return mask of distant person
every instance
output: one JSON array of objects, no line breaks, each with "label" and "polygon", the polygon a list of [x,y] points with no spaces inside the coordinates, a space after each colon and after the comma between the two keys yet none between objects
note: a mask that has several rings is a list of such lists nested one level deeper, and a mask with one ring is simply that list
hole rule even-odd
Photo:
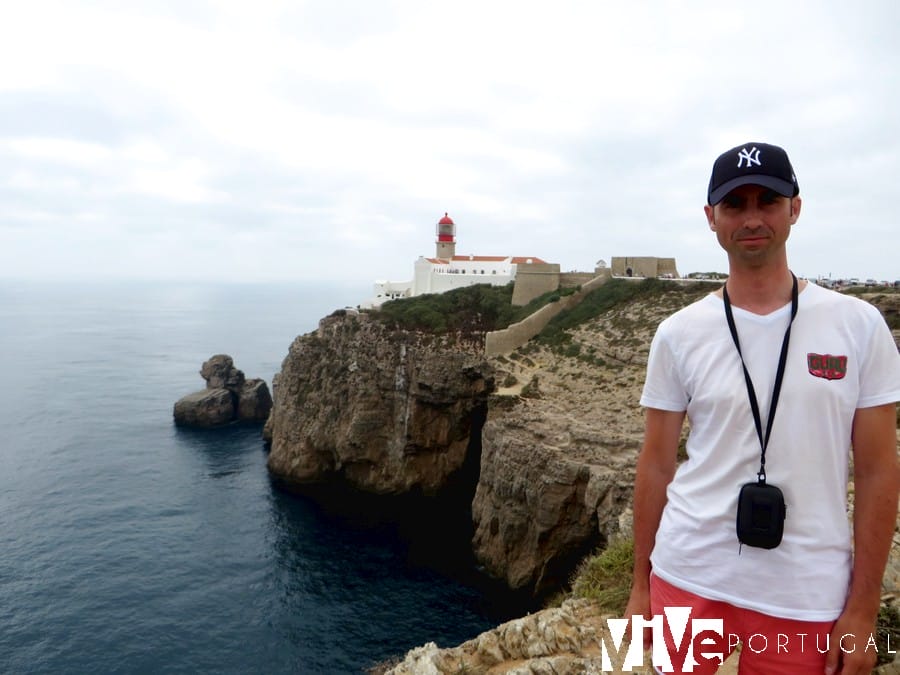
[{"label": "distant person", "polygon": [[[882,315],[865,301],[798,280],[788,267],[786,241],[802,210],[798,183],[785,150],[767,143],[748,143],[728,150],[715,160],[708,189],[707,221],[728,258],[729,275],[724,287],[672,315],[660,325],[652,343],[641,403],[646,409],[644,443],[638,460],[634,496],[635,574],[626,616],[664,614],[663,607],[692,607],[692,617],[724,619],[724,633],[741,639],[740,674],[781,675],[870,673],[877,655],[868,639],[875,634],[882,579],[895,527],[900,473],[897,460],[896,401],[900,400],[900,355]],[[854,506],[852,542],[847,513],[848,463],[852,457]],[[677,455],[685,417],[689,422],[685,461],[678,466]],[[678,646],[666,640],[676,673],[683,663],[674,657]],[[692,672],[715,673],[718,664],[704,663]]]}]

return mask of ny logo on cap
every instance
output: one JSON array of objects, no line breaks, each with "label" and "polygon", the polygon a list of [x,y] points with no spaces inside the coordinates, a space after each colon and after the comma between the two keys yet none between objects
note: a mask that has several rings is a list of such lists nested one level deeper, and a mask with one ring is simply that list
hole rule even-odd
[{"label": "ny logo on cap", "polygon": [[746,161],[746,168],[749,168],[754,165],[761,166],[761,162],[759,158],[760,151],[754,146],[751,150],[743,149],[738,153],[738,162],[737,167],[740,168],[744,166],[744,161]]}]

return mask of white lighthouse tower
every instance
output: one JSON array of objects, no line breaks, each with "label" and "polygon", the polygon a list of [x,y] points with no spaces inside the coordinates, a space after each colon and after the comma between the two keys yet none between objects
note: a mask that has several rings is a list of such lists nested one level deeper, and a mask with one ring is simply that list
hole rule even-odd
[{"label": "white lighthouse tower", "polygon": [[446,211],[444,217],[439,220],[436,229],[437,238],[436,241],[436,258],[447,261],[452,260],[455,255],[455,249],[456,243],[455,239],[456,231],[456,226]]}]

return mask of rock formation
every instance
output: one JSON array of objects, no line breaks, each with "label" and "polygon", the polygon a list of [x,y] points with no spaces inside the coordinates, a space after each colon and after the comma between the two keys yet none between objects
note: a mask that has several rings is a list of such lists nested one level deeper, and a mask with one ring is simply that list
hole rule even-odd
[{"label": "rock formation", "polygon": [[367,314],[339,312],[322,320],[316,332],[295,339],[273,384],[274,406],[265,430],[271,444],[268,466],[274,476],[297,487],[336,481],[365,492],[382,495],[412,495],[437,496],[471,460],[470,437],[479,438],[488,396],[494,388],[493,370],[479,353],[480,343],[461,336],[439,336],[392,330]]},{"label": "rock formation", "polygon": [[676,308],[709,291],[708,286],[690,290],[673,288],[640,303],[624,303],[571,331],[564,344],[554,347],[536,342],[495,361],[499,381],[509,384],[493,395],[483,433],[481,472],[472,508],[476,530],[472,545],[477,559],[492,574],[504,580],[512,588],[528,590],[539,596],[563,587],[580,559],[619,533],[629,531],[626,508],[630,505],[636,458],[641,442],[643,421],[638,402],[650,341],[659,321]]},{"label": "rock formation", "polygon": [[441,675],[459,673],[498,673],[574,675],[600,671],[600,644],[603,616],[595,604],[581,600],[569,600],[560,608],[542,611],[506,623],[455,648],[441,649],[433,642],[410,651],[402,662],[387,671],[388,675]]},{"label": "rock formation", "polygon": [[246,380],[243,372],[234,367],[232,357],[221,354],[213,356],[202,364],[200,372],[207,384],[206,389],[187,395],[174,404],[174,420],[177,425],[205,428],[219,426],[235,421],[252,422],[264,422],[267,418],[272,405],[272,400],[266,383],[260,379]]}]

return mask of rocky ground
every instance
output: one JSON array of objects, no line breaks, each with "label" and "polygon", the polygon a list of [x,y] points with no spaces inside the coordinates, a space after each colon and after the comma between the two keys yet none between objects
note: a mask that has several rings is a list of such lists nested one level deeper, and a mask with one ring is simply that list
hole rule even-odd
[{"label": "rocky ground", "polygon": [[547,346],[535,340],[509,356],[497,358],[498,396],[519,397],[530,415],[539,415],[545,423],[558,430],[556,447],[573,460],[592,461],[609,448],[628,448],[633,451],[640,445],[643,423],[641,410],[638,405],[651,339],[659,322],[674,311],[709,292],[710,286],[699,284],[685,289],[673,289],[642,301],[618,307],[570,332],[570,341],[557,347]]}]

